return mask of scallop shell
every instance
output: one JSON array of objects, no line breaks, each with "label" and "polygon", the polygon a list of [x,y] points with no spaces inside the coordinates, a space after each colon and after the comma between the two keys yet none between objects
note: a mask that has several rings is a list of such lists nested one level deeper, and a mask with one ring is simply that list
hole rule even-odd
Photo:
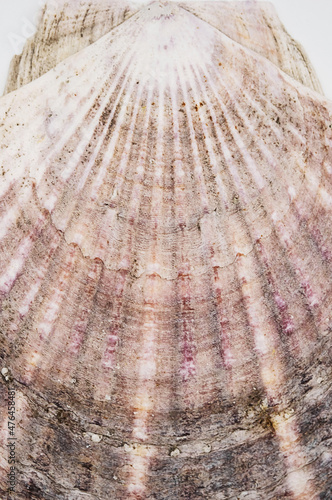
[{"label": "scallop shell", "polygon": [[[2,390],[0,485],[3,495],[8,487],[6,386],[16,390],[17,484],[14,499],[236,499],[329,499],[331,492],[330,410],[331,406],[331,235],[332,103],[291,77],[269,60],[279,56],[271,50],[258,49],[260,33],[244,46],[238,25],[228,28],[238,34],[240,43],[219,29],[224,17],[239,16],[240,7],[221,3],[212,17],[210,4],[180,5],[155,2],[143,7],[100,39],[82,42],[85,48],[65,59],[44,75],[1,99],[0,202],[0,270]],[[65,55],[60,37],[51,51],[51,66]],[[312,75],[308,65],[294,60],[293,73]],[[43,74],[49,55],[45,55],[38,70]],[[242,9],[270,9],[245,3]],[[280,61],[290,61],[290,55],[281,50]]]}]

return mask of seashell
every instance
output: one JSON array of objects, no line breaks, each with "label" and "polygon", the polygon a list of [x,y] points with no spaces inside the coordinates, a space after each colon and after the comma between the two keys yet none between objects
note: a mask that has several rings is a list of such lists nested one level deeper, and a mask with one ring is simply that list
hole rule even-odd
[{"label": "seashell", "polygon": [[[66,32],[74,43],[79,30],[62,27],[48,53],[39,32],[41,61],[36,73],[18,69],[19,83],[34,80],[0,99],[1,132],[0,169],[0,327],[1,378],[1,495],[8,490],[8,445],[7,388],[16,390],[16,499],[36,498],[189,499],[328,499],[331,492],[330,412],[331,404],[331,231],[332,103],[315,91],[316,81],[309,64],[298,59],[296,45],[288,52],[260,46],[259,24],[270,7],[243,4],[243,21],[228,27],[231,36],[226,35],[218,24],[239,17],[239,5],[219,4],[214,17],[209,3],[183,5],[155,2],[141,7],[99,39],[105,27],[102,16],[83,33],[83,48],[73,43],[74,54],[53,66],[67,55]],[[295,58],[291,77],[269,60],[278,57],[282,69]],[[245,46],[241,30],[252,23],[255,30]],[[290,41],[276,20],[276,32],[287,45]],[[249,15],[251,7],[264,13],[256,21]],[[76,25],[83,23],[84,2]]]}]

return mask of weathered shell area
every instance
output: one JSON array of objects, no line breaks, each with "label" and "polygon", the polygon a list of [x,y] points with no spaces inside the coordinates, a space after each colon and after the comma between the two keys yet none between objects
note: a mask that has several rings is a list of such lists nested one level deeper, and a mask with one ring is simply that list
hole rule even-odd
[{"label": "weathered shell area", "polygon": [[14,57],[11,64],[6,86],[5,93],[9,93],[41,76],[66,58],[93,43],[106,34],[114,27],[120,24],[138,10],[137,4],[114,0],[100,0],[92,2],[84,0],[73,0],[69,2],[65,0],[49,0],[45,6],[35,35],[27,41],[21,54]]},{"label": "weathered shell area", "polygon": [[[69,56],[93,43],[134,14],[140,7],[138,3],[113,0],[73,0],[69,3],[65,0],[49,0],[43,12],[36,34],[26,44],[22,54],[13,58],[7,82],[5,93],[9,93],[39,77]],[[321,87],[314,70],[303,49],[285,30],[280,22],[273,6],[266,2],[210,2],[186,2],[179,5],[206,21],[232,39],[266,57],[288,74],[310,88],[322,93]]]},{"label": "weathered shell area", "polygon": [[[330,413],[331,403],[331,234],[332,104],[295,81],[263,57],[237,43],[183,8],[156,3],[141,10],[101,39],[65,61],[38,80],[0,100],[1,126],[0,181],[0,248],[1,356],[17,391],[19,480],[16,498],[73,499],[86,498],[225,499],[328,499],[331,492]],[[2,408],[1,438],[5,446],[6,407]],[[0,488],[6,489],[6,474],[0,478]],[[0,466],[6,472],[6,450]],[[4,402],[6,385],[0,384]]]},{"label": "weathered shell area", "polygon": [[218,2],[218,6],[212,1],[196,2],[184,2],[179,5],[201,18],[237,42],[265,57],[289,75],[308,87],[322,94],[322,88],[313,68],[302,46],[289,35],[280,21],[273,4],[268,2],[244,1]]}]

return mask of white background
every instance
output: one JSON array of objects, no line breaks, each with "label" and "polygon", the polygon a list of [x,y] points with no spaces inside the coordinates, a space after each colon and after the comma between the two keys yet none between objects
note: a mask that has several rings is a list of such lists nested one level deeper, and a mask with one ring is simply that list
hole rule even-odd
[{"label": "white background", "polygon": [[[332,38],[332,0],[272,0],[283,23],[291,35],[302,44],[310,59],[317,73],[326,96],[332,99],[332,64],[331,60]],[[43,0],[0,0],[1,4],[0,33],[0,96],[3,91],[7,77],[10,60],[14,54],[21,51],[25,38],[31,35],[37,23],[37,15],[40,5],[44,3]]]}]

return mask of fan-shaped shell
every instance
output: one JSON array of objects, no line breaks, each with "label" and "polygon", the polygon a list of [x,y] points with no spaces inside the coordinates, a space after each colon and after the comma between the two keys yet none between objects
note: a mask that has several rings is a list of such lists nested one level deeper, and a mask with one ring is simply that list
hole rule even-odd
[{"label": "fan-shaped shell", "polygon": [[[330,389],[331,227],[332,105],[325,98],[294,80],[263,56],[231,39],[209,23],[211,8],[182,6],[156,2],[143,8],[95,42],[62,62],[42,77],[1,99],[0,205],[1,221],[0,233],[1,347],[5,377],[17,392],[18,481],[16,498],[26,498],[30,490],[38,498],[98,498],[219,499],[226,498],[299,499],[328,498],[330,485],[329,416]],[[2,438],[5,446],[7,420],[3,417]],[[6,471],[5,458],[0,465]]]}]

